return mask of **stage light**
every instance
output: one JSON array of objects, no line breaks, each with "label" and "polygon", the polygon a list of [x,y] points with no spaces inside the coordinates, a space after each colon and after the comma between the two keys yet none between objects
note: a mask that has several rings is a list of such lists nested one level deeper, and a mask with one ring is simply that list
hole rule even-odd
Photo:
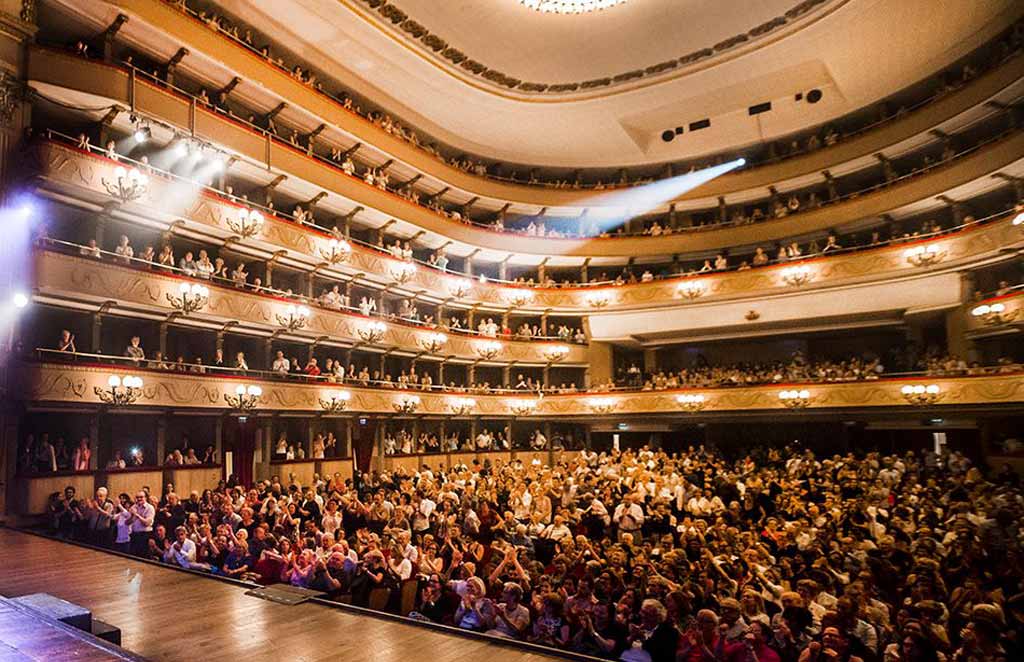
[{"label": "stage light", "polygon": [[139,144],[146,142],[151,136],[151,129],[147,126],[139,126],[135,131],[133,135],[135,142]]},{"label": "stage light", "polygon": [[21,309],[25,308],[29,304],[29,299],[27,295],[21,292],[14,293],[12,300],[13,304],[16,308]]}]

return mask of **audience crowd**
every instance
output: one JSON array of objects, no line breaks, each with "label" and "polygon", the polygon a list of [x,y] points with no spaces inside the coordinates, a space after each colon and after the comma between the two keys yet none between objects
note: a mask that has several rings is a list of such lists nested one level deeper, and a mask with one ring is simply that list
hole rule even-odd
[{"label": "audience crowd", "polygon": [[736,460],[702,446],[671,455],[659,450],[584,452],[550,466],[537,459],[356,474],[355,480],[317,476],[309,486],[273,478],[248,486],[224,481],[214,489],[178,496],[169,484],[162,493],[77,495],[71,487],[51,499],[50,522],[57,534],[184,568],[262,584],[287,583],[321,592],[329,599],[381,609],[466,630],[619,660],[707,662],[976,662],[1021,659],[1024,630],[1024,569],[1020,523],[1024,508],[1019,477],[1008,469],[989,477],[959,452],[817,456],[794,445],[784,450],[758,447]]},{"label": "audience crowd", "polygon": [[[330,90],[322,77],[305,63],[288,63],[265,36],[259,34],[236,18],[190,0],[165,0],[192,15],[211,29],[223,34],[312,89],[333,99],[349,111],[376,125],[389,134],[413,144],[452,166],[475,175],[530,185],[564,189],[605,189],[644,184],[685,171],[693,171],[720,164],[742,156],[752,165],[771,163],[786,158],[807,154],[839,143],[862,132],[889,121],[905,117],[908,113],[932,101],[945,97],[1017,53],[1024,44],[1024,22],[1019,21],[977,53],[936,76],[926,84],[877,105],[873,112],[860,114],[775,141],[767,141],[753,148],[660,168],[659,172],[635,173],[619,168],[612,177],[602,172],[584,176],[581,171],[541,173],[535,168],[490,163],[435,142],[381,110],[364,109],[351,93],[340,89]],[[289,132],[278,128],[271,119],[264,128],[312,152],[314,146],[295,130]],[[231,112],[226,95],[201,89],[199,95],[207,105],[214,106],[225,112]],[[347,153],[333,147],[330,154],[352,175],[356,166]],[[380,185],[378,169],[367,167],[368,183]],[[165,71],[157,64],[151,73],[157,80],[165,77]],[[412,188],[404,185],[399,192],[410,196]]]}]

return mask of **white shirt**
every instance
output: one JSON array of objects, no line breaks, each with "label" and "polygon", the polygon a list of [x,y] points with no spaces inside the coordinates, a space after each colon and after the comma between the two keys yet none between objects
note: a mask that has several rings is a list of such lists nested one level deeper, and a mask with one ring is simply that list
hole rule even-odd
[{"label": "white shirt", "polygon": [[[196,552],[196,545],[191,539],[187,538],[181,543],[175,542],[168,551],[173,562],[184,568],[188,568],[195,562]],[[180,544],[180,550],[177,548]]]},{"label": "white shirt", "polygon": [[643,510],[638,504],[634,503],[627,506],[624,502],[616,507],[613,517],[614,522],[619,525],[620,529],[624,531],[633,531],[639,529],[642,525],[645,519]]}]

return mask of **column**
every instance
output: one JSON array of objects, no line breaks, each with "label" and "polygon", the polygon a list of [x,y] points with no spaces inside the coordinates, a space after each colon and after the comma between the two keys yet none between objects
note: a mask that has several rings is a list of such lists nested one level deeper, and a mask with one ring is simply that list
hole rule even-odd
[{"label": "column", "polygon": [[157,456],[156,461],[156,465],[162,465],[167,455],[166,440],[167,442],[167,414],[162,414],[157,418],[156,437],[156,452]]}]

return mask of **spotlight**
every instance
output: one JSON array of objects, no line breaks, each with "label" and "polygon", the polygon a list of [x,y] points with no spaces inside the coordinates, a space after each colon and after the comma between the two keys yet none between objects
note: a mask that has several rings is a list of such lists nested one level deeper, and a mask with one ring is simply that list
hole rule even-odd
[{"label": "spotlight", "polygon": [[34,215],[34,209],[31,203],[26,202],[19,206],[17,212],[19,216],[22,220],[27,220]]},{"label": "spotlight", "polygon": [[145,126],[139,126],[134,133],[134,139],[136,143],[143,143],[147,141],[151,136],[151,131],[149,127]]},{"label": "spotlight", "polygon": [[219,172],[223,170],[225,165],[224,160],[218,157],[211,161],[211,166],[214,172]]},{"label": "spotlight", "polygon": [[739,167],[746,165],[746,159],[742,157],[736,160]]},{"label": "spotlight", "polygon": [[19,292],[14,294],[12,301],[14,306],[19,309],[25,308],[29,302],[28,296],[21,292]]},{"label": "spotlight", "polygon": [[189,150],[188,146],[185,141],[178,141],[172,149],[172,155],[178,158],[183,158],[188,154]]}]

